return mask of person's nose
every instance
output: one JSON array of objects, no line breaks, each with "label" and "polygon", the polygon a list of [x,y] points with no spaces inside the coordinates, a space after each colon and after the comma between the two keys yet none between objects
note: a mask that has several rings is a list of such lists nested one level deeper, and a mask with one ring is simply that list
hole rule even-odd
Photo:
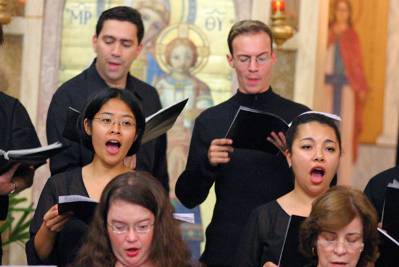
[{"label": "person's nose", "polygon": [[315,161],[324,161],[324,153],[323,148],[319,147],[321,148],[317,148],[315,149],[314,158]]},{"label": "person's nose", "polygon": [[116,121],[112,121],[112,123],[110,127],[111,132],[114,133],[120,133],[121,131],[121,126],[120,122]]},{"label": "person's nose", "polygon": [[122,47],[120,43],[119,42],[115,42],[112,47],[112,50],[111,51],[113,56],[119,57],[121,55]]},{"label": "person's nose", "polygon": [[340,256],[345,254],[346,252],[347,254],[347,249],[345,244],[343,243],[345,242],[337,242],[336,247],[335,245],[334,252],[335,254]]},{"label": "person's nose", "polygon": [[138,239],[138,235],[134,229],[135,228],[129,227],[129,229],[127,233],[126,234],[126,240],[130,242],[133,242],[137,240]]},{"label": "person's nose", "polygon": [[249,63],[249,66],[248,67],[249,71],[254,72],[258,70],[258,64],[256,58],[252,58],[251,56]]}]

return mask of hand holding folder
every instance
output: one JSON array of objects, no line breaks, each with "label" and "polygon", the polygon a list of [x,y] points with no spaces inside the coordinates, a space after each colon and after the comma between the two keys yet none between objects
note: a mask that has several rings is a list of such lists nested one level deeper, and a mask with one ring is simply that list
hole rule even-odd
[{"label": "hand holding folder", "polygon": [[285,133],[288,128],[288,123],[282,118],[275,114],[242,106],[240,106],[225,136],[225,138],[233,139],[233,147],[235,148],[261,150],[268,153],[275,154],[279,152],[283,144],[276,143],[276,145],[267,139],[273,132],[277,134],[280,132]]}]

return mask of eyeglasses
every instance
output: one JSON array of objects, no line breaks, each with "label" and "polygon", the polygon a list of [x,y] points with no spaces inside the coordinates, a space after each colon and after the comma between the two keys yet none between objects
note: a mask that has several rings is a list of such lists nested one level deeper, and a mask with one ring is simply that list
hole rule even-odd
[{"label": "eyeglasses", "polygon": [[117,120],[109,116],[97,116],[99,117],[95,117],[94,120],[98,120],[99,123],[103,126],[108,128],[114,125],[115,124],[119,125],[121,128],[126,129],[130,129],[136,126],[136,125],[135,121],[131,118],[124,118],[120,120]]},{"label": "eyeglasses", "polygon": [[317,244],[321,246],[324,250],[331,251],[337,248],[340,243],[342,243],[347,251],[349,252],[353,252],[355,251],[363,248],[364,244],[361,237],[357,237],[356,239],[345,239],[342,241],[337,240],[339,239],[326,239],[325,237],[321,236],[317,239]]},{"label": "eyeglasses", "polygon": [[154,223],[146,222],[142,222],[131,225],[124,223],[116,222],[118,223],[108,223],[108,225],[115,234],[125,234],[129,232],[130,227],[138,234],[143,234],[147,233],[151,230],[154,225]]},{"label": "eyeglasses", "polygon": [[240,65],[248,67],[250,65],[252,58],[255,58],[256,63],[259,65],[264,65],[268,63],[271,59],[271,55],[267,54],[263,54],[263,55],[256,56],[242,55],[235,57],[236,62]]}]

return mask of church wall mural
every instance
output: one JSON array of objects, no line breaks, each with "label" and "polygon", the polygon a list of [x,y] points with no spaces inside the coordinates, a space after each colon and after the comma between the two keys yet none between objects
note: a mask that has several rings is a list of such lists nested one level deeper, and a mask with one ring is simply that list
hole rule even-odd
[{"label": "church wall mural", "polygon": [[324,70],[323,99],[316,99],[315,108],[319,107],[325,111],[334,113],[342,117],[340,128],[342,137],[343,153],[339,174],[339,181],[345,184],[351,185],[352,170],[357,161],[359,144],[375,144],[382,130],[385,69],[386,63],[386,49],[387,39],[378,36],[387,36],[387,22],[388,2],[384,1],[336,0],[330,0],[327,47]]}]

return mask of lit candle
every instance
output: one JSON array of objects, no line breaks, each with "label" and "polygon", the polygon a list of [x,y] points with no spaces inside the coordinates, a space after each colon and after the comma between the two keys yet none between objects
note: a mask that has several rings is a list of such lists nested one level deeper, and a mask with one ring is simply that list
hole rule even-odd
[{"label": "lit candle", "polygon": [[285,4],[284,0],[273,0],[272,3],[272,12],[275,13],[280,12],[284,12],[285,8]]}]

